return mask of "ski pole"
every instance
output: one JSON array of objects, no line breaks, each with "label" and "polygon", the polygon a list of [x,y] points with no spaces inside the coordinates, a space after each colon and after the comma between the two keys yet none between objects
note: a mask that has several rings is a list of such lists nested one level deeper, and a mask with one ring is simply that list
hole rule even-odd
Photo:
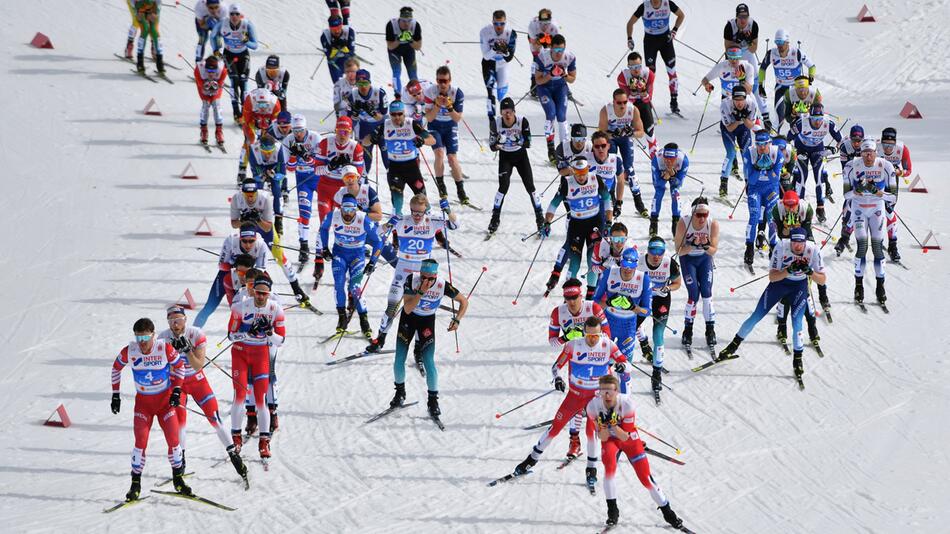
[{"label": "ski pole", "polygon": [[479,282],[482,278],[482,277],[487,270],[487,266],[483,266],[482,269],[473,285],[466,298],[471,298],[472,295]]},{"label": "ski pole", "polygon": [[[359,43],[355,43],[355,46],[360,47],[367,49],[371,51],[375,51],[374,50],[372,47]],[[362,32],[360,33],[364,33],[366,32]]]},{"label": "ski pole", "polygon": [[470,134],[479,146],[481,153],[485,153],[486,149],[485,148],[480,141],[476,136],[468,124],[463,117],[461,121]]},{"label": "ski pole", "polygon": [[751,284],[768,276],[768,273],[761,275],[748,281],[735,287],[731,287],[730,290],[731,293],[735,292],[735,290]]},{"label": "ski pole", "polygon": [[625,52],[623,55],[616,63],[610,71],[606,76],[606,78],[610,78],[616,69],[627,56],[629,52]]},{"label": "ski pole", "polygon": [[[827,234],[830,238],[827,238],[822,241],[822,245],[819,250],[823,249],[829,241],[831,236],[834,229],[842,218],[845,209],[842,209],[835,221],[831,227]],[[814,229],[817,226],[813,226]]]},{"label": "ski pole", "polygon": [[696,132],[693,136],[694,138],[700,134],[717,125],[716,121],[707,126],[703,127]]},{"label": "ski pole", "polygon": [[691,50],[716,64],[720,61],[712,58],[704,53],[675,37],[673,39],[682,44],[687,48]]},{"label": "ski pole", "polygon": [[[443,227],[446,243],[446,254],[447,268],[449,275],[449,285],[453,284],[451,261],[449,234],[449,229],[447,224]],[[456,349],[457,355],[460,351],[458,337],[458,329],[454,330],[455,337]],[[453,318],[455,318],[456,313],[455,304],[455,300],[451,298],[451,307]],[[443,220],[448,221],[448,217],[445,209],[442,209]]]},{"label": "ski pole", "polygon": [[320,124],[323,124],[328,117],[335,112],[335,109],[331,109],[320,121]]},{"label": "ski pole", "polygon": [[915,240],[922,249],[923,253],[927,253],[928,250],[923,244],[915,235],[909,227],[895,210],[894,212],[898,219],[902,224],[908,232]]},{"label": "ski pole", "polygon": [[518,104],[522,101],[530,94],[530,90],[528,91],[527,91],[516,101],[515,106],[517,107]]},{"label": "ski pole", "polygon": [[310,77],[310,80],[313,80],[319,69],[322,65],[325,59],[325,56],[322,56]]},{"label": "ski pole", "polygon": [[202,366],[203,367],[199,370],[202,370],[214,362],[214,360],[230,348],[233,344],[233,342],[231,342],[223,349]]},{"label": "ski pole", "polygon": [[[543,197],[547,190],[558,180],[558,179],[562,177],[558,174],[551,181],[542,192],[540,196]],[[543,134],[540,136],[544,136]]]},{"label": "ski pole", "polygon": [[[533,232],[532,233],[522,237],[521,240],[523,242],[532,237],[536,235],[541,231],[537,230]],[[551,221],[552,224],[563,218],[568,214],[566,213],[559,216]]]},{"label": "ski pole", "polygon": [[208,249],[207,249],[200,247],[196,247],[196,249],[201,251],[206,252],[212,255],[216,256],[220,255],[219,254]]},{"label": "ski pole", "polygon": [[743,189],[734,206],[733,207],[732,211],[728,217],[729,220],[732,220],[735,212],[739,203],[740,203],[742,198],[746,192],[748,185],[747,183],[746,185]]},{"label": "ski pole", "polygon": [[578,116],[580,122],[583,123],[583,118],[579,110],[579,107],[576,101],[569,95],[569,99],[572,103],[575,109]]},{"label": "ski pole", "polygon": [[542,398],[548,395],[557,391],[556,389],[551,389],[542,394],[527,401],[509,410],[502,413],[496,413],[494,418],[498,419],[521,408]]},{"label": "ski pole", "polygon": [[662,118],[660,118],[651,99],[650,104],[651,112],[654,118],[657,125],[662,125],[663,123]]},{"label": "ski pole", "polygon": [[699,183],[703,184],[705,183],[701,180],[687,173],[686,176],[686,177],[691,179]]},{"label": "ski pole", "polygon": [[692,155],[698,138],[699,130],[702,124],[709,102],[711,96],[711,92],[707,93],[707,97],[699,123],[697,126],[697,131],[693,138],[692,146],[689,153]]},{"label": "ski pole", "polygon": [[513,305],[517,305],[517,301],[522,291],[528,277],[544,242],[545,238],[546,237],[542,236],[537,249],[524,278],[515,298],[512,302]]},{"label": "ski pole", "polygon": [[[628,361],[627,363],[632,367],[640,372],[645,375],[652,378],[652,374],[644,370],[639,367],[634,363]],[[662,382],[661,381],[661,385],[670,391],[674,390],[666,384]]]},{"label": "ski pole", "polygon": [[365,35],[377,35],[383,36],[387,35],[383,32],[382,32],[361,31],[360,30],[360,34]]},{"label": "ski pole", "polygon": [[673,449],[676,453],[678,455],[682,454],[682,450],[674,445],[664,440],[658,436],[652,433],[641,427],[637,427],[637,430],[644,433],[653,438]]},{"label": "ski pole", "polygon": [[657,457],[678,465],[686,465],[685,463],[677,459],[668,456],[664,454],[645,446],[643,451],[646,453]]},{"label": "ski pole", "polygon": [[480,42],[478,41],[442,41],[442,44],[480,44]]}]

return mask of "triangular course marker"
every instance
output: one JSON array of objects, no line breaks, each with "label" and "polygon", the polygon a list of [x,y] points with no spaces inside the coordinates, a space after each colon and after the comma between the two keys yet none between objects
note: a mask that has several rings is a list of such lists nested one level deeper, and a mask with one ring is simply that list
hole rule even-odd
[{"label": "triangular course marker", "polygon": [[54,48],[48,36],[40,32],[37,32],[32,40],[30,44],[37,48],[48,49],[52,49]]},{"label": "triangular course marker", "polygon": [[145,107],[143,111],[144,115],[160,116],[162,115],[161,111],[160,111],[154,98],[151,98]]},{"label": "triangular course marker", "polygon": [[919,193],[927,193],[928,191],[926,187],[919,174],[917,174],[909,186],[909,191]]},{"label": "triangular course marker", "polygon": [[869,8],[865,4],[859,12],[857,18],[858,22],[875,22],[875,18],[870,12]]},{"label": "triangular course marker", "polygon": [[908,101],[907,101],[901,111],[900,116],[906,119],[921,119],[922,116],[919,110],[915,105]]},{"label": "triangular course marker", "polygon": [[203,218],[195,231],[195,235],[200,236],[212,236],[213,234],[209,223],[206,217]]},{"label": "triangular course marker", "polygon": [[185,168],[182,172],[180,176],[181,179],[192,179],[196,180],[199,178],[194,168],[190,162],[189,162]]},{"label": "triangular course marker", "polygon": [[[925,238],[922,242],[922,248],[925,253],[929,250],[940,250],[941,247],[937,241],[935,236],[932,230],[930,230]],[[933,243],[929,243],[932,239]]]},{"label": "triangular course marker", "polygon": [[183,307],[189,310],[193,310],[197,307],[194,299],[190,291],[187,287],[181,298],[178,299],[175,304]]},{"label": "triangular course marker", "polygon": [[[44,423],[44,425],[65,428],[71,426],[71,421],[62,402]],[[58,416],[58,420],[54,419]]]}]

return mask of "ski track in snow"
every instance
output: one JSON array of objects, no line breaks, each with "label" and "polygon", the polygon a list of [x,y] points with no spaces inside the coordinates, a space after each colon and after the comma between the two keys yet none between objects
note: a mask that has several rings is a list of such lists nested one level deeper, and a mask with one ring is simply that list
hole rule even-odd
[{"label": "ski track in snow", "polygon": [[[274,438],[270,472],[250,460],[251,491],[245,492],[229,463],[210,468],[226,455],[204,419],[189,413],[187,456],[194,492],[240,509],[232,513],[157,495],[129,509],[105,516],[100,511],[121,499],[128,486],[133,390],[125,372],[121,415],[109,413],[109,368],[136,318],[149,315],[163,329],[163,308],[189,288],[201,306],[217,266],[198,246],[217,251],[228,230],[227,198],[233,191],[239,135],[223,99],[228,154],[206,153],[196,144],[199,101],[177,52],[192,60],[195,40],[191,13],[182,7],[162,8],[162,35],[174,85],[142,81],[111,55],[123,47],[129,18],[121,2],[20,1],[0,23],[0,67],[7,75],[1,96],[10,103],[0,139],[10,201],[2,214],[9,231],[5,257],[5,357],[0,359],[1,423],[0,509],[9,532],[166,530],[324,532],[574,532],[598,529],[606,516],[601,484],[592,498],[584,487],[584,457],[559,472],[556,467],[567,448],[566,432],[555,439],[531,475],[489,489],[487,482],[510,471],[529,451],[543,429],[524,431],[522,427],[551,417],[562,395],[553,395],[496,421],[492,416],[550,388],[547,319],[559,296],[540,297],[566,228],[557,223],[549,240],[519,239],[534,229],[533,215],[519,179],[513,179],[497,235],[483,242],[496,186],[496,156],[480,151],[465,128],[460,128],[460,158],[471,196],[485,211],[457,208],[463,226],[449,237],[465,258],[435,254],[465,293],[487,266],[460,331],[458,354],[444,313],[436,320],[443,433],[425,416],[426,381],[410,366],[407,370],[407,399],[420,403],[368,425],[362,422],[386,407],[392,391],[392,355],[381,355],[327,368],[332,346],[317,344],[335,325],[329,277],[313,298],[325,315],[288,311],[288,342],[278,357],[281,428]],[[708,358],[699,327],[694,360],[687,360],[677,335],[667,334],[667,375],[662,407],[654,407],[644,375],[632,374],[640,425],[682,448],[683,467],[650,457],[654,476],[688,526],[699,532],[938,532],[950,518],[943,498],[950,469],[945,422],[949,408],[946,251],[922,254],[901,225],[900,249],[911,271],[886,265],[890,315],[869,303],[867,315],[852,304],[853,262],[825,247],[834,325],[818,319],[825,359],[805,346],[805,392],[795,388],[790,359],[774,341],[774,321],[767,317],[743,345],[739,359],[696,375],[688,370]],[[898,210],[920,239],[931,229],[945,241],[945,131],[950,122],[943,97],[950,85],[950,62],[938,53],[950,46],[950,5],[934,0],[909,4],[882,0],[870,6],[878,24],[852,22],[862,3],[802,1],[796,19],[767,5],[751,5],[763,41],[783,26],[818,65],[818,83],[829,111],[877,136],[883,127],[896,125],[931,193],[917,196],[902,188]],[[293,74],[289,105],[323,133],[333,126],[318,120],[331,108],[326,67],[307,80],[319,58],[313,53],[327,13],[324,4],[287,0],[268,10],[262,3],[240,3],[268,46],[252,54],[253,71],[273,52]],[[506,8],[510,26],[524,31],[541,3],[489,6],[452,2],[415,6],[425,34],[419,76],[432,80],[435,68],[449,59],[455,84],[466,92],[466,120],[483,142],[488,133],[477,45],[442,44],[442,40],[474,40],[495,7]],[[623,27],[634,5],[613,0],[596,4],[611,17],[593,25],[587,5],[548,1],[578,61],[578,82],[572,88],[590,125],[616,85],[605,74],[624,53]],[[748,210],[711,204],[723,228],[715,284],[719,349],[727,343],[756,303],[765,281],[728,293],[749,276],[739,265]],[[707,95],[691,93],[710,66],[698,54],[677,46],[680,100],[687,121],[665,117],[657,129],[659,142],[691,143]],[[736,4],[719,1],[689,4],[680,39],[714,57],[721,48],[721,28]],[[669,532],[627,463],[619,463],[621,531]],[[702,190],[714,196],[722,157],[722,142],[714,127],[698,139],[688,179],[681,192],[684,207]],[[405,1],[354,5],[356,31],[380,31]],[[160,429],[153,425],[142,491],[170,476]],[[360,55],[371,61],[374,84],[391,80],[382,36],[361,35]],[[527,91],[530,57],[523,34],[509,75],[513,99]],[[377,327],[392,272],[384,265],[367,290],[372,325]],[[232,387],[223,372],[206,369],[227,424]],[[530,149],[539,193],[555,174],[538,142]],[[39,425],[61,401],[74,423],[66,431]],[[636,168],[647,205],[654,197],[647,163],[638,150]],[[212,344],[223,336],[227,311],[221,306],[205,327]],[[622,220],[643,240],[649,222],[633,214],[629,197]],[[661,67],[655,87],[658,113],[668,110],[666,75]],[[544,117],[535,100],[518,105],[538,133]],[[670,326],[681,331],[685,289],[675,293]],[[897,114],[907,99],[920,106],[924,121],[903,121]],[[36,30],[50,35],[56,50],[37,50],[26,45]],[[516,306],[511,303],[538,245],[541,249]],[[362,351],[364,339],[343,340],[336,356]],[[208,217],[215,237],[191,235],[201,218]],[[140,111],[153,96],[164,116],[147,118]],[[176,178],[189,161],[201,177],[195,182]],[[661,236],[670,238],[668,198],[660,219]],[[719,118],[713,97],[703,127]],[[243,456],[256,459],[256,440],[250,440]],[[730,179],[732,204],[743,183]],[[669,454],[669,449],[650,438],[647,444]],[[289,290],[274,269],[281,293]],[[870,275],[865,296],[874,299]],[[634,31],[641,50],[642,25]]]}]

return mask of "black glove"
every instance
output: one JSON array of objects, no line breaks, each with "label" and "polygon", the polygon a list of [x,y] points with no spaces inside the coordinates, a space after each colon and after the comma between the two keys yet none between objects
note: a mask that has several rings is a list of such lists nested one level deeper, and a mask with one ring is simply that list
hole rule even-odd
[{"label": "black glove", "polygon": [[113,392],[111,400],[111,410],[113,414],[117,414],[120,412],[121,402],[120,394],[117,392]]},{"label": "black glove", "polygon": [[615,219],[621,216],[622,211],[622,207],[623,201],[618,199],[615,203],[613,209],[613,216]]},{"label": "black glove", "polygon": [[838,147],[835,145],[828,145],[824,148],[831,154],[835,154],[838,153]]},{"label": "black glove", "polygon": [[563,393],[566,389],[566,384],[564,380],[560,376],[556,376],[554,380],[554,388],[558,391]]},{"label": "black glove", "polygon": [[625,373],[626,367],[624,362],[615,362],[614,366],[614,370],[617,375]]},{"label": "black glove", "polygon": [[423,138],[419,136],[415,136],[413,139],[413,143],[415,147],[419,148],[423,146],[424,146],[425,142]]},{"label": "black glove", "polygon": [[307,152],[305,145],[296,141],[291,143],[290,148],[291,154],[296,157],[301,158],[305,156]]},{"label": "black glove", "polygon": [[498,144],[500,140],[496,133],[490,135],[488,143],[489,145],[489,149],[494,152],[499,150]]},{"label": "black glove", "polygon": [[732,114],[733,118],[734,118],[738,121],[745,120],[749,115],[751,111],[747,108],[741,110],[739,109],[735,109]]},{"label": "black glove", "polygon": [[255,222],[260,221],[261,218],[260,213],[257,209],[251,208],[242,211],[240,219],[243,222]]},{"label": "black glove", "polygon": [[364,271],[364,272],[367,276],[373,273],[375,269],[376,265],[374,262],[370,262],[365,266]]},{"label": "black glove", "polygon": [[322,250],[322,258],[326,261],[332,261],[333,257],[332,252],[329,248]]},{"label": "black glove", "polygon": [[178,407],[181,403],[180,399],[181,395],[181,388],[177,386],[173,388],[169,401],[169,405],[173,407]]},{"label": "black glove", "polygon": [[183,336],[172,339],[171,343],[173,347],[180,353],[187,353],[190,349],[188,340]]},{"label": "black glove", "polygon": [[758,89],[758,93],[763,99],[767,96],[764,84],[760,84]]}]

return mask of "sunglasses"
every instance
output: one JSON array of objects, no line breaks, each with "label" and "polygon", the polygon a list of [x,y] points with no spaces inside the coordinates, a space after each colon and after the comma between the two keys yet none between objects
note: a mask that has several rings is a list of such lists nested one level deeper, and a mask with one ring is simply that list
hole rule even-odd
[{"label": "sunglasses", "polygon": [[615,100],[614,103],[618,105],[628,104],[628,100],[624,99],[626,100]]},{"label": "sunglasses", "polygon": [[337,136],[347,136],[351,133],[351,129],[339,129],[335,132]]},{"label": "sunglasses", "polygon": [[292,124],[289,122],[285,122],[279,121],[278,120],[277,125],[283,127],[289,126]]},{"label": "sunglasses", "polygon": [[341,212],[345,214],[352,214],[356,212],[358,208],[354,207],[341,207]]},{"label": "sunglasses", "polygon": [[241,243],[248,244],[253,244],[257,241],[256,240],[255,238],[247,239],[243,239],[243,237],[240,241]]},{"label": "sunglasses", "polygon": [[232,17],[239,17],[242,15],[239,13],[230,13],[229,16]]},{"label": "sunglasses", "polygon": [[437,83],[442,84],[447,84],[451,82],[451,79],[449,78],[438,78],[437,81]]},{"label": "sunglasses", "polygon": [[864,136],[859,136],[855,135],[857,136],[851,136],[850,139],[853,142],[857,143],[864,140]]},{"label": "sunglasses", "polygon": [[774,43],[779,46],[781,46],[787,44],[787,41],[781,40],[775,40]]},{"label": "sunglasses", "polygon": [[551,49],[553,51],[551,52],[559,53],[563,53],[565,49],[564,47],[556,47]]},{"label": "sunglasses", "polygon": [[609,238],[612,243],[623,243],[627,240],[627,236],[610,236]]},{"label": "sunglasses", "polygon": [[576,295],[572,296],[566,296],[564,297],[565,301],[569,301],[578,300],[580,297],[580,295]]},{"label": "sunglasses", "polygon": [[371,86],[371,82],[366,80],[358,80],[360,81],[356,81],[355,85],[358,87],[367,87]]},{"label": "sunglasses", "polygon": [[705,213],[695,213],[694,216],[699,219],[704,219],[708,217],[708,212],[703,212]]},{"label": "sunglasses", "polygon": [[593,148],[600,148],[600,149],[608,147],[610,145],[607,143],[599,143],[595,144],[592,144]]},{"label": "sunglasses", "polygon": [[412,215],[415,216],[423,216],[427,213],[424,211],[410,210]]},{"label": "sunglasses", "polygon": [[421,280],[434,280],[438,277],[434,276],[424,275],[426,276],[420,276]]},{"label": "sunglasses", "polygon": [[586,142],[587,138],[585,137],[572,137],[571,140],[575,143],[582,143]]},{"label": "sunglasses", "polygon": [[180,324],[185,322],[185,318],[183,317],[174,317],[176,318],[172,318],[168,319],[168,323],[171,324]]},{"label": "sunglasses", "polygon": [[388,114],[392,117],[400,117],[404,116],[404,113],[402,112],[391,112]]},{"label": "sunglasses", "polygon": [[134,337],[137,342],[145,342],[149,341],[152,337],[152,334],[140,335],[136,334]]},{"label": "sunglasses", "polygon": [[500,22],[493,22],[493,26],[498,27],[504,27],[506,24],[506,22],[502,21]]}]

